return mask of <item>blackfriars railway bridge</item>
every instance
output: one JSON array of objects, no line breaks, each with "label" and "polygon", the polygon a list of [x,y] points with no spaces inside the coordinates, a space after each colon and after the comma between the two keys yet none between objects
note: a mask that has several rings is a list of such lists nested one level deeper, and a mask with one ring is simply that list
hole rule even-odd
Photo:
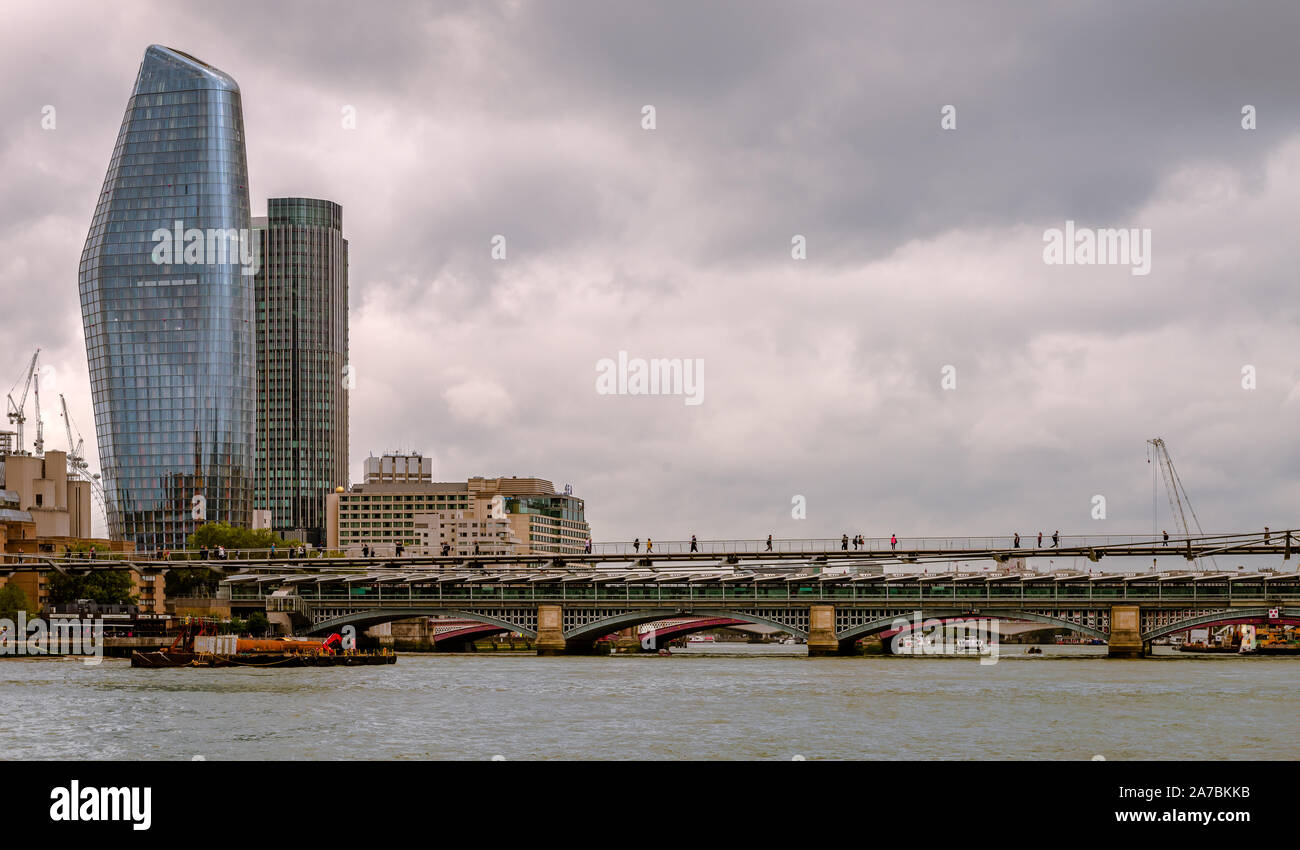
[{"label": "blackfriars railway bridge", "polygon": [[[1107,643],[1113,656],[1141,657],[1156,639],[1192,628],[1224,624],[1300,624],[1300,577],[1294,572],[1193,570],[1133,573],[913,571],[887,574],[858,550],[774,555],[761,540],[757,551],[605,554],[540,560],[536,558],[433,559],[367,560],[324,571],[302,563],[283,570],[261,564],[224,579],[233,603],[266,607],[269,615],[308,633],[329,632],[350,625],[360,628],[407,617],[458,617],[533,637],[539,654],[590,653],[598,640],[621,630],[665,619],[692,617],[704,622],[726,620],[769,626],[806,639],[810,656],[850,653],[858,640],[897,630],[900,620],[998,619],[1062,627]],[[1097,542],[1051,552],[1099,560],[1108,556],[1178,555],[1193,561],[1213,555],[1290,555],[1290,533],[1191,539],[1166,548],[1163,540]],[[963,550],[958,558],[1005,561],[1015,548]],[[937,558],[924,551],[913,550],[892,556],[907,565]],[[937,548],[951,561],[954,548]]]},{"label": "blackfriars railway bridge", "polygon": [[[687,541],[656,546],[656,551],[609,551],[631,547],[608,543],[592,554],[555,556],[520,555],[378,558],[242,558],[201,564],[221,570],[233,609],[263,608],[272,620],[301,633],[316,634],[416,617],[456,617],[532,637],[540,654],[583,653],[612,633],[646,623],[682,617],[734,621],[769,626],[806,639],[810,656],[849,653],[860,639],[898,630],[899,620],[999,619],[1061,627],[1107,643],[1113,656],[1140,657],[1155,639],[1197,627],[1244,623],[1300,625],[1300,578],[1294,570],[1218,570],[1209,563],[1213,557],[1279,556],[1287,561],[1299,536],[1295,529],[1276,532],[1189,537],[1168,541],[1146,537],[1062,538],[1063,545],[1014,547],[1009,541],[971,538],[900,542],[899,548],[841,548],[839,539],[795,548],[787,541],[731,541],[724,551],[689,551]],[[1186,558],[1188,569],[1134,573],[1071,570],[1042,573],[1008,570],[1000,566],[1014,557],[1086,558],[1094,564],[1113,557]],[[66,571],[121,567],[121,561],[62,562],[46,557],[7,563],[3,569],[56,569]],[[199,563],[131,560],[134,569],[160,571]],[[954,562],[991,561],[983,571],[953,569]],[[900,572],[883,572],[888,564],[903,565]]]}]

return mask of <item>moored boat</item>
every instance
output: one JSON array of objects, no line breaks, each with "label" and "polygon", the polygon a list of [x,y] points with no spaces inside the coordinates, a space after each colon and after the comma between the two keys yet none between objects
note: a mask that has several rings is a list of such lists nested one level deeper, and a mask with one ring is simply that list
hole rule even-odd
[{"label": "moored boat", "polygon": [[372,652],[343,649],[341,636],[336,633],[322,640],[295,638],[252,639],[231,635],[206,634],[208,623],[185,623],[169,648],[153,651],[137,651],[131,655],[131,666],[146,669],[188,667],[303,667],[365,666],[396,663],[396,655],[388,650]]}]

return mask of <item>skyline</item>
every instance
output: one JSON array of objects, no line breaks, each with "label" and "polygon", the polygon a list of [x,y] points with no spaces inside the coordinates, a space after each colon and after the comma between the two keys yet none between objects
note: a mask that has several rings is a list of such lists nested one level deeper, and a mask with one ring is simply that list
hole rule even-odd
[{"label": "skyline", "polygon": [[[1130,85],[1109,95],[1090,85],[1045,97],[1054,84],[1036,73],[1048,61],[1059,78],[1060,54],[1025,33],[1053,35],[1064,20],[1043,9],[1016,33],[995,31],[1003,7],[959,11],[937,26],[903,13],[858,32],[827,30],[817,8],[792,20],[775,5],[751,7],[748,30],[730,30],[722,7],[684,12],[671,28],[587,9],[586,17],[532,15],[530,7],[467,7],[437,17],[408,16],[423,40],[432,34],[450,49],[426,57],[393,21],[352,48],[345,24],[358,12],[333,10],[338,32],[316,33],[337,50],[311,51],[310,28],[269,27],[253,41],[232,42],[196,8],[192,18],[149,26],[87,7],[62,37],[32,38],[0,61],[24,68],[52,43],[79,59],[5,95],[12,121],[3,132],[7,264],[0,265],[0,299],[12,306],[36,277],[49,301],[16,309],[0,380],[17,375],[32,349],[51,365],[82,432],[91,421],[84,352],[76,323],[44,332],[44,316],[76,316],[71,280],[120,106],[140,53],[152,41],[210,61],[241,81],[255,216],[271,196],[323,197],[349,210],[352,390],[352,482],[370,453],[410,448],[434,458],[434,477],[536,475],[569,484],[587,503],[595,539],[1143,532],[1151,527],[1151,469],[1144,464],[1146,439],[1166,440],[1207,532],[1288,526],[1287,506],[1300,502],[1300,451],[1288,436],[1300,414],[1290,223],[1300,185],[1296,97],[1278,82],[1295,68],[1284,36],[1296,12],[1278,13],[1272,25],[1215,15],[1169,21],[1148,9],[1108,56],[1085,48],[1101,46],[1102,19],[1058,10],[1072,29],[1064,37],[1079,80]],[[598,393],[599,362],[624,353],[708,363],[703,404]],[[1139,228],[1151,233],[1150,269],[1061,267],[1044,264],[1044,231],[1074,222],[1089,228]],[[900,76],[891,60],[923,50],[948,73],[914,63]],[[1143,35],[1172,24],[1147,60],[1132,55]],[[1181,60],[1213,33],[1208,67]],[[61,448],[58,417],[47,416],[47,447]],[[1108,519],[1091,519],[1092,497],[1107,496]],[[8,31],[50,32],[54,24],[33,19]],[[42,106],[57,107],[57,129],[41,130]],[[1242,105],[1259,111],[1257,130],[1241,128]],[[790,518],[791,498],[807,497],[806,520]],[[956,104],[956,129],[941,129],[942,107]],[[806,260],[791,258],[791,237],[806,236]],[[642,130],[643,105],[655,105],[656,129]],[[505,260],[491,260],[492,237],[503,234]],[[1242,367],[1253,366],[1258,389],[1242,388]],[[946,365],[955,367],[956,389],[943,390]],[[1159,523],[1174,531],[1161,493]],[[964,38],[968,26],[998,49]]]}]

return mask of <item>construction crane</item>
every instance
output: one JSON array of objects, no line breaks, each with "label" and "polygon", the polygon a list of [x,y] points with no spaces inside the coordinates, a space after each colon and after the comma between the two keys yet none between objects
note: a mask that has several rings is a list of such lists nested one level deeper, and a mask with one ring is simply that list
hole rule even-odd
[{"label": "construction crane", "polygon": [[[10,423],[16,425],[16,436],[17,440],[15,454],[22,455],[28,454],[24,448],[24,433],[23,426],[26,421],[25,408],[27,397],[36,373],[36,366],[40,350],[39,347],[34,354],[26,371],[25,378],[21,377],[14,384],[7,396],[7,417]],[[13,393],[19,382],[25,383],[20,400],[15,404]]]},{"label": "construction crane", "polygon": [[[1205,535],[1177,472],[1166,444],[1162,438],[1157,437],[1147,441],[1148,449],[1148,463],[1152,463],[1160,468],[1171,510],[1171,514],[1184,538],[1192,536],[1193,529],[1200,536]],[[1153,467],[1153,523],[1155,519],[1154,493],[1155,487],[1155,471]],[[1218,570],[1217,562],[1211,555],[1210,559]]]},{"label": "construction crane", "polygon": [[62,416],[65,422],[68,450],[67,460],[69,469],[79,476],[86,470],[88,465],[84,458],[84,441],[78,430],[76,443],[73,439],[74,426],[70,417],[64,395],[60,394]]},{"label": "construction crane", "polygon": [[39,381],[39,372],[35,372],[32,377],[33,385],[34,407],[36,426],[36,435],[33,443],[34,453],[36,457],[42,457],[44,453],[43,422],[40,410]]},{"label": "construction crane", "polygon": [[[111,535],[114,529],[110,522],[104,490],[100,474],[90,474],[84,454],[84,439],[71,419],[64,395],[60,394],[61,413],[64,420],[68,447],[67,461],[69,474],[78,479],[89,482],[93,496],[103,516],[105,524]],[[74,444],[74,431],[77,438]]]}]

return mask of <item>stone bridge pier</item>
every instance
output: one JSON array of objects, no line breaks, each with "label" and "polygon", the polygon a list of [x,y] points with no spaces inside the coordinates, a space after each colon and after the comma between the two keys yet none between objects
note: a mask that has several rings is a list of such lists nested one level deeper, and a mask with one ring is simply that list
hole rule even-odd
[{"label": "stone bridge pier", "polygon": [[1141,614],[1140,607],[1136,605],[1116,605],[1111,607],[1110,628],[1108,643],[1108,656],[1115,658],[1143,658],[1146,653],[1141,631]]}]

